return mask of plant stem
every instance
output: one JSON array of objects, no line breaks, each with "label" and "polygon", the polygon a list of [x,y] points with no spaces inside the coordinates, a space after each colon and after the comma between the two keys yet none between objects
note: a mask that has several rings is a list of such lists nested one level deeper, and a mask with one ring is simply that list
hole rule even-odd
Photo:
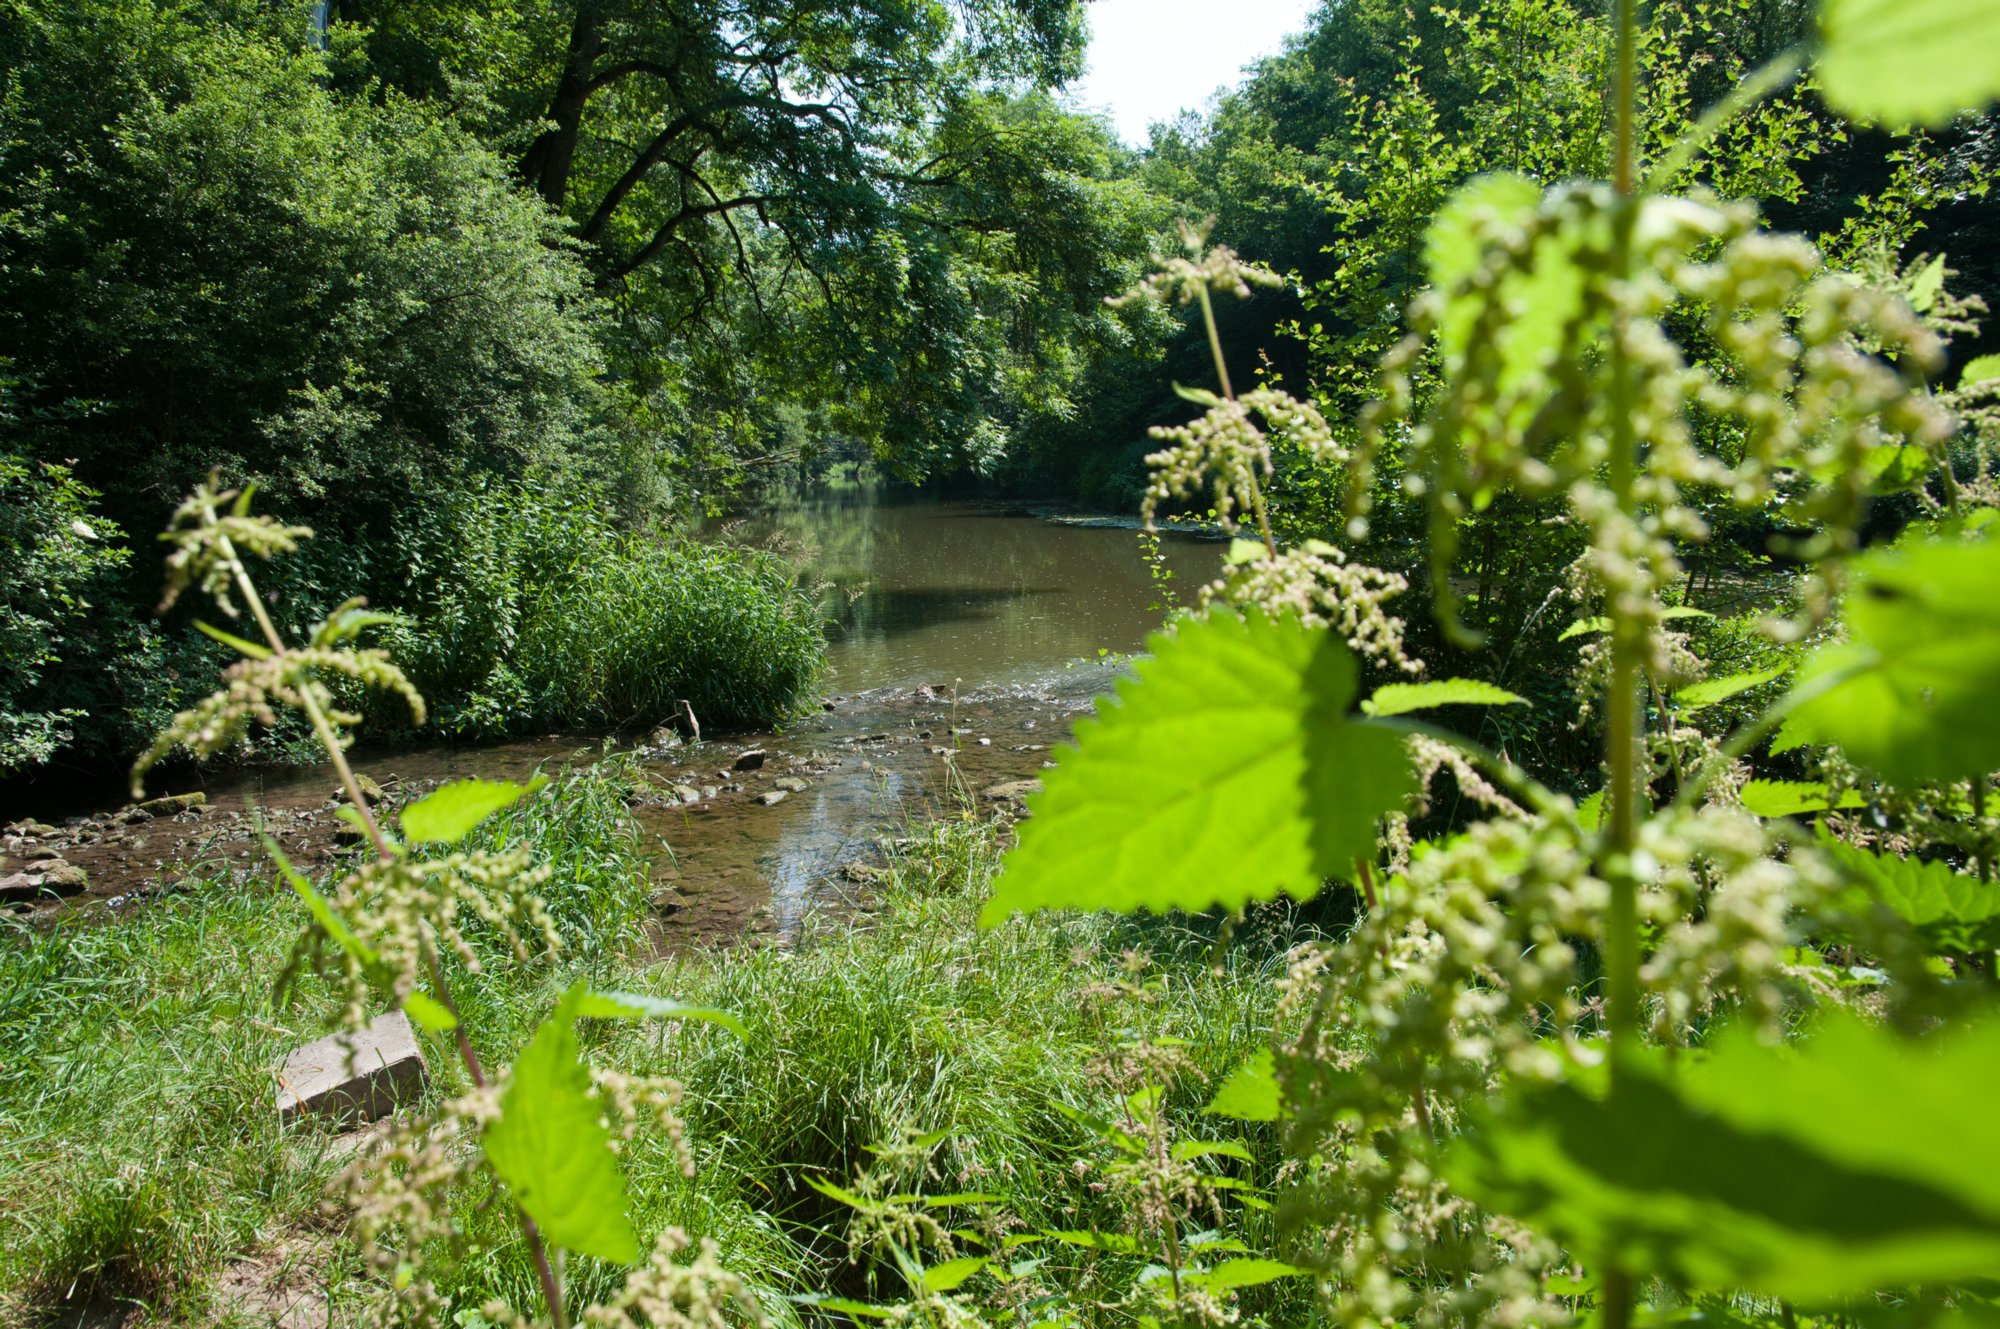
[{"label": "plant stem", "polygon": [[[1628,1080],[1640,1024],[1638,885],[1633,860],[1641,821],[1639,771],[1642,731],[1638,686],[1650,629],[1640,607],[1629,602],[1630,592],[1613,587],[1605,605],[1612,622],[1612,659],[1606,756],[1610,768],[1609,827],[1602,868],[1611,892],[1605,937],[1606,1013],[1613,1094]],[[1615,110],[1613,181],[1620,200],[1613,226],[1612,275],[1620,283],[1631,279],[1632,237],[1638,204],[1634,191],[1635,0],[1613,0],[1615,54],[1613,94]],[[1633,429],[1629,313],[1621,294],[1612,309],[1609,353],[1611,445],[1608,480],[1615,503],[1628,520],[1635,518],[1634,489],[1638,442]],[[1614,1263],[1604,1271],[1603,1329],[1629,1329],[1636,1301],[1631,1272]]]},{"label": "plant stem", "polygon": [[[1224,398],[1234,405],[1235,399],[1209,292],[1205,285],[1198,290],[1207,338]],[[1275,543],[1261,489],[1252,478],[1251,483],[1251,494],[1254,512],[1262,539],[1271,558],[1277,558]]]}]

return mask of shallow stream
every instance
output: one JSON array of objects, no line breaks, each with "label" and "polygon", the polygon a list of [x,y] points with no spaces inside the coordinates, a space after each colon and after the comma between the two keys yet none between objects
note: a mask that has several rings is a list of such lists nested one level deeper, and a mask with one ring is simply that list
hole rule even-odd
[{"label": "shallow stream", "polygon": [[[1159,592],[1134,530],[972,503],[887,502],[866,488],[824,493],[732,521],[722,535],[733,542],[769,545],[798,560],[825,586],[830,617],[825,709],[778,732],[704,735],[701,742],[666,747],[627,738],[661,795],[635,809],[644,829],[661,844],[654,869],[663,886],[658,928],[662,945],[748,933],[784,937],[814,905],[848,899],[877,839],[944,807],[1005,799],[996,786],[1031,778],[1160,620]],[[115,806],[75,810],[52,844],[91,877],[82,903],[129,909],[179,880],[188,864],[247,864],[257,853],[249,808],[253,803],[294,851],[312,862],[325,852],[333,776],[324,767],[227,773],[172,787],[208,795],[203,810],[109,825]],[[356,765],[390,789],[473,775],[507,779],[600,756],[605,740],[572,734],[498,744],[357,754]],[[1186,592],[1214,575],[1221,547],[1209,541],[1169,537],[1162,546],[1172,588]],[[751,748],[767,754],[756,770],[734,769]]]}]

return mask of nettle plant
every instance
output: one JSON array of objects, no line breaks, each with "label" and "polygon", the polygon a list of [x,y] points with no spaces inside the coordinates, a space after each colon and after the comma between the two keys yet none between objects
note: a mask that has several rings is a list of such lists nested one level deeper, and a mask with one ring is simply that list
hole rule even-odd
[{"label": "nettle plant", "polygon": [[[1038,908],[1227,910],[1349,882],[1366,908],[1348,935],[1295,954],[1271,1054],[1232,1077],[1227,1107],[1246,1120],[1276,1122],[1286,1150],[1288,1261],[1314,1278],[1324,1318],[1348,1324],[1781,1321],[1989,1314],[2000,1253],[2000,1140],[1989,1106],[2000,1085],[2000,888],[1989,880],[1999,827],[1986,788],[2000,761],[2000,563],[1983,402],[1999,364],[1976,361],[1954,393],[1933,388],[1943,348],[1917,306],[1937,307],[1941,261],[1896,296],[1829,269],[1805,240],[1763,231],[1747,207],[1655,192],[1801,59],[1789,52],[1640,174],[1633,5],[1618,3],[1611,80],[1613,180],[1543,187],[1511,174],[1477,178],[1451,195],[1426,232],[1428,283],[1349,456],[1310,407],[1265,389],[1237,398],[1217,348],[1218,393],[1183,391],[1208,411],[1155,455],[1151,504],[1212,485],[1216,512],[1256,524],[1196,614],[1172,626],[1051,771],[984,914],[989,924]],[[1351,479],[1350,542],[1366,539],[1371,470],[1387,455],[1427,505],[1440,618],[1462,642],[1448,577],[1462,524],[1504,493],[1561,502],[1585,549],[1572,580],[1594,611],[1573,628],[1602,697],[1604,791],[1580,804],[1421,714],[1442,705],[1526,703],[1463,679],[1394,681],[1361,699],[1357,653],[1417,674],[1382,603],[1403,585],[1323,544],[1280,550],[1265,514],[1271,440],[1255,417]],[[1831,106],[1871,120],[1938,124],[2000,91],[2000,3],[1829,0],[1814,73]],[[1781,699],[1732,733],[1709,738],[1694,717],[1786,672],[1702,678],[1671,595],[1715,513],[1736,508],[1802,532],[1789,552],[1815,569],[1797,614],[1771,630],[1803,647]],[[1272,279],[1190,234],[1190,253],[1154,278],[1151,292],[1201,303]],[[1441,770],[1489,814],[1448,839],[1410,845],[1407,815]],[[1917,491],[1927,514],[1888,546],[1862,551],[1857,529],[1871,496]],[[1757,753],[1795,753],[1820,779],[1755,779]]]},{"label": "nettle plant", "polygon": [[234,745],[252,722],[276,724],[281,706],[301,712],[321,742],[348,798],[339,811],[366,840],[364,858],[322,895],[266,837],[266,850],[308,913],[283,983],[310,970],[328,975],[344,998],[346,1026],[361,1029],[376,1006],[397,1007],[432,1036],[450,1039],[462,1066],[463,1093],[365,1144],[336,1183],[382,1296],[372,1313],[383,1322],[441,1323],[452,1309],[425,1273],[426,1259],[459,1239],[459,1207],[495,1187],[515,1213],[540,1286],[542,1306],[525,1310],[494,1300],[473,1314],[497,1325],[571,1324],[563,1280],[567,1252],[633,1267],[611,1301],[586,1308],[583,1321],[602,1325],[712,1325],[762,1318],[741,1280],[721,1267],[714,1246],[669,1228],[647,1257],[632,1224],[618,1144],[644,1125],[664,1132],[693,1170],[675,1111],[682,1089],[671,1080],[629,1077],[583,1061],[576,1028],[581,1020],[698,1019],[741,1030],[733,1015],[644,995],[596,991],[580,981],[570,988],[512,1063],[494,1074],[483,1064],[451,993],[450,970],[477,976],[483,949],[525,963],[555,959],[563,943],[537,891],[550,877],[523,846],[499,851],[455,849],[483,819],[532,794],[541,782],[455,781],[400,809],[397,834],[379,819],[346,757],[347,733],[361,721],[334,690],[376,689],[400,696],[421,725],[425,702],[385,652],[356,644],[362,631],[391,621],[351,600],[326,616],[303,645],[288,645],[269,617],[244,559],[289,553],[312,532],[249,512],[252,490],[220,490],[214,477],[183,504],[163,538],[172,546],[165,608],[194,587],[233,621],[247,605],[260,642],[202,622],[201,630],[240,653],[221,690],[176,718],[133,768],[135,796],[146,771],[177,746],[206,757]]}]

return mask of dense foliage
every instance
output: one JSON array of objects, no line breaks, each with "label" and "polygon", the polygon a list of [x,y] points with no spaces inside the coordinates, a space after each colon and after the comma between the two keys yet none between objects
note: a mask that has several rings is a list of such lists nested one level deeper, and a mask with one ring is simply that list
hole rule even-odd
[{"label": "dense foliage", "polygon": [[[1179,247],[1113,308],[1076,303],[1046,369],[1014,330],[996,342],[951,344],[953,321],[1041,260],[955,223],[932,189],[972,189],[985,143],[899,166],[905,132],[943,147],[966,108],[955,60],[1061,73],[1068,10],[726,6],[330,34],[326,78],[362,79],[354,114],[416,115],[394,146],[420,145],[439,102],[468,153],[517,153],[538,196],[583,222],[566,259],[621,336],[727,298],[712,269],[680,293],[649,266],[711,221],[728,236],[733,284],[796,264],[839,310],[832,266],[818,263],[870,236],[842,279],[865,281],[885,227],[897,291],[965,293],[961,307],[867,305],[858,342],[917,372],[907,421],[973,421],[932,375],[1038,368],[986,397],[972,434],[940,433],[938,457],[1004,427],[995,401],[1060,422],[1066,388],[1162,349],[1177,305],[1201,363],[1174,386],[1193,418],[1156,424],[1139,500],[1148,523],[1177,504],[1236,534],[1217,580],[1196,590],[1062,752],[992,875],[993,832],[971,815],[911,837],[890,855],[889,914],[792,955],[679,967],[640,965],[647,886],[611,773],[555,788],[474,778],[408,800],[373,799],[344,741],[375,694],[469,733],[577,716],[626,722],[692,698],[713,715],[781,707],[811,677],[814,625],[786,578],[574,507],[577,494],[612,507],[632,417],[589,411],[559,453],[447,448],[421,506],[385,501],[266,433],[295,486],[324,483],[337,524],[320,540],[211,476],[167,522],[168,608],[180,597],[233,657],[222,688],[175,714],[136,766],[226,750],[283,715],[309,728],[345,792],[359,851],[310,881],[266,842],[300,925],[278,977],[319,1016],[354,1026],[401,1009],[438,1052],[438,1092],[357,1145],[332,1179],[342,1309],[360,1321],[719,1329],[751,1323],[1413,1326],[1986,1324],[2000,1255],[2000,356],[1956,357],[1983,312],[1940,256],[1909,253],[1926,191],[1985,192],[1976,115],[2000,97],[2000,0],[1664,5],[1643,23],[1632,0],[1607,14],[1500,0],[1416,17],[1396,5],[1340,4],[1214,124],[1269,100],[1352,131],[1353,159],[1324,156],[1336,128],[1263,172],[1187,152],[1178,192],[1296,190],[1341,232],[1327,267],[1302,285],[1180,226]],[[103,1051],[65,1038],[77,985],[121,981],[179,1040],[205,1018],[235,1054],[262,1058],[269,910],[196,901],[125,944],[54,929],[4,951],[0,1101],[79,1200],[5,1263],[30,1300],[87,1285],[198,1316],[222,1246],[303,1204],[272,1169],[270,1116],[245,1109],[247,1076],[189,1077],[176,1054],[144,1067],[153,1087],[194,1083],[225,1111],[154,1114],[46,1093],[44,1066],[105,1075]],[[7,677],[6,738],[32,759],[75,716],[37,694],[91,595],[121,568],[94,479],[39,461],[0,468],[33,575],[4,582],[3,629],[28,663]],[[1839,208],[1815,238],[1774,226],[1853,124],[1923,127],[1879,154],[1880,191]],[[1224,299],[1284,290],[1294,365],[1245,374],[1246,329]],[[103,1126],[127,1123],[200,1162],[194,1179],[98,1152]],[[452,43],[475,30],[554,87],[530,122],[492,54]],[[977,91],[1088,148],[1093,132],[1014,87]],[[852,210],[786,208],[828,183],[787,175],[801,160],[846,171]],[[18,429],[67,429],[26,364]],[[884,363],[842,400],[860,419],[897,375]],[[643,401],[660,386],[585,372],[589,392]],[[372,575],[405,619],[339,597]],[[1166,134],[1139,176],[1160,179],[1180,150]],[[121,1043],[135,1035],[124,1011],[88,1013]],[[165,967],[162,983],[122,972],[127,956]]]},{"label": "dense foliage", "polygon": [[[353,593],[416,619],[406,635],[467,691],[437,695],[470,733],[528,724],[659,720],[658,697],[705,690],[719,719],[781,716],[805,686],[787,605],[769,599],[770,570],[702,554],[670,534],[712,511],[735,485],[816,454],[872,452],[910,473],[999,456],[1019,419],[1062,414],[1093,356],[1134,342],[1134,322],[1100,303],[1128,282],[1167,209],[1131,179],[1130,153],[1047,91],[1074,71],[1082,35],[1076,4],[999,0],[968,6],[619,6],[190,4],[166,0],[21,0],[0,11],[0,299],[9,407],[0,435],[8,471],[74,476],[62,504],[104,532],[95,606],[7,681],[5,773],[120,754],[207,685],[223,658],[176,620],[152,626],[147,578],[116,576],[125,532],[149,532],[212,467],[323,537],[267,589],[295,625]],[[592,636],[583,618],[507,663],[513,683],[454,656],[460,625],[422,613],[468,596],[493,539],[461,520],[465,506],[527,487],[648,569],[625,587],[635,605],[675,584],[714,604],[749,594],[736,650],[697,642],[706,628],[624,664],[654,678],[570,685],[547,652]],[[550,592],[539,614],[587,613],[585,599]],[[752,657],[783,662],[725,684]]]}]

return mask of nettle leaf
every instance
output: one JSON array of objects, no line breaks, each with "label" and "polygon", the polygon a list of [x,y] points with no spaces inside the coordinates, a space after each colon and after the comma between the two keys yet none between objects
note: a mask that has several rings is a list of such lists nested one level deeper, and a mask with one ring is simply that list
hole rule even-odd
[{"label": "nettle leaf", "polygon": [[1829,787],[1825,783],[1763,780],[1747,781],[1740,794],[1744,809],[1757,816],[1771,818],[1792,816],[1813,812],[1863,807],[1867,802],[1858,791],[1849,790],[1842,794],[1837,803],[1831,801]]},{"label": "nettle leaf", "polygon": [[585,992],[578,1004],[576,1014],[579,1018],[596,1018],[622,1020],[654,1019],[673,1020],[698,1020],[719,1024],[741,1038],[747,1038],[746,1028],[735,1014],[720,1009],[698,1007],[667,999],[642,994],[596,991]]},{"label": "nettle leaf", "polygon": [[1267,1048],[1260,1050],[1239,1066],[1227,1077],[1205,1109],[1206,1113],[1248,1121],[1276,1121],[1281,1112],[1281,1093],[1276,1074],[1274,1053]]},{"label": "nettle leaf", "polygon": [[1530,704],[1524,697],[1491,684],[1474,680],[1456,678],[1413,684],[1386,684],[1361,703],[1362,712],[1375,716],[1390,716],[1450,705],[1471,704],[1485,705]]},{"label": "nettle leaf", "polygon": [[488,816],[511,805],[547,783],[544,777],[537,776],[526,785],[505,781],[470,779],[451,782],[403,809],[400,820],[406,838],[413,843],[456,843]]},{"label": "nettle leaf", "polygon": [[1150,639],[1153,655],[1076,729],[1076,746],[1059,753],[981,918],[990,927],[1017,910],[1053,908],[1148,910],[1233,908],[1283,892],[1305,900],[1330,876],[1349,873],[1355,859],[1374,854],[1376,817],[1399,806],[1414,784],[1400,732],[1347,716],[1359,673],[1353,657],[1336,634],[1303,626],[1294,618],[1217,612]]},{"label": "nettle leaf", "polygon": [[1989,354],[1976,357],[1966,364],[1961,374],[1960,387],[2000,378],[2000,355]]},{"label": "nettle leaf", "polygon": [[1874,853],[1838,842],[1821,829],[1822,850],[1867,886],[1869,893],[1919,932],[1934,953],[1962,954],[2000,949],[2000,886],[1954,870],[1945,863]]},{"label": "nettle leaf", "polygon": [[1832,743],[1857,763],[1902,786],[1970,778],[2000,767],[2000,660],[2000,542],[1953,540],[1902,543],[1856,560],[1854,583],[1844,606],[1850,640],[1819,649],[1801,668],[1794,692],[1797,700],[1781,733],[1786,743]]},{"label": "nettle leaf", "polygon": [[488,1162],[549,1240],[563,1248],[617,1263],[636,1263],[642,1252],[629,1218],[626,1182],[596,1100],[590,1095],[591,1079],[581,1059],[574,1026],[588,988],[579,981],[544,1022],[515,1062],[500,1104],[500,1117],[485,1129],[481,1142]]},{"label": "nettle leaf", "polygon": [[1691,685],[1674,693],[1674,700],[1682,712],[1692,712],[1727,700],[1770,682],[1788,671],[1790,665],[1781,665],[1763,670],[1735,674]]},{"label": "nettle leaf", "polygon": [[1638,1276],[1659,1276],[1684,1287],[1746,1290],[1813,1304],[1894,1287],[1985,1277],[2000,1259],[2000,1133],[1992,1130],[1990,1103],[2000,1088],[2000,1020],[1920,1043],[1840,1014],[1802,1045],[1771,1049],[1741,1031],[1724,1035],[1711,1058],[1690,1060],[1672,1075],[1663,1061],[1638,1061],[1613,1093],[1593,1092],[1576,1083],[1515,1086],[1460,1139],[1446,1163],[1451,1181],[1477,1203],[1529,1222],[1597,1264],[1614,1261]]},{"label": "nettle leaf", "polygon": [[1846,115],[1897,124],[1944,125],[1961,112],[1981,108],[2000,91],[2000,0],[1825,0],[1820,9],[1821,46],[1817,62],[1818,83],[1828,103]]}]

